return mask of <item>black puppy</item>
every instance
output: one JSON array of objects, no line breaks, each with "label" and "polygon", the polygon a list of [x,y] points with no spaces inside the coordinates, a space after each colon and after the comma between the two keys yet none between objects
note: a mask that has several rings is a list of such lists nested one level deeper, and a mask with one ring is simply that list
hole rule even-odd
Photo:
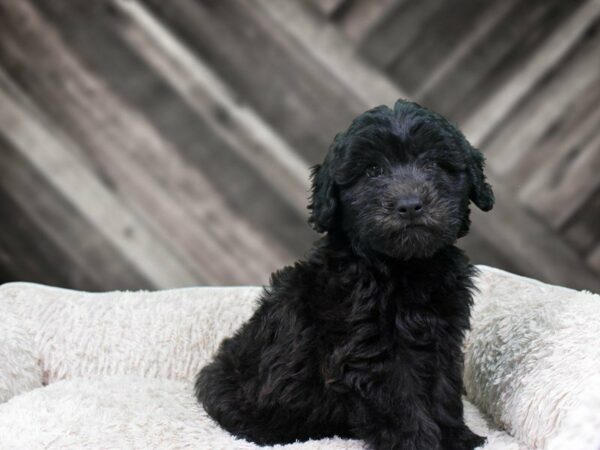
[{"label": "black puppy", "polygon": [[485,211],[492,209],[494,198],[483,172],[484,158],[453,125],[439,115],[414,103],[399,100],[393,110],[381,105],[357,117],[347,131],[337,135],[322,165],[314,167],[310,222],[316,230],[327,234],[315,245],[307,259],[274,273],[254,315],[234,336],[223,341],[213,361],[199,373],[195,392],[208,413],[224,428],[235,435],[263,445],[315,439],[334,435],[364,439],[372,449],[427,450],[471,450],[485,442],[464,424],[461,398],[463,357],[461,349],[464,333],[469,327],[473,269],[463,252],[452,244],[469,230],[469,200]]}]

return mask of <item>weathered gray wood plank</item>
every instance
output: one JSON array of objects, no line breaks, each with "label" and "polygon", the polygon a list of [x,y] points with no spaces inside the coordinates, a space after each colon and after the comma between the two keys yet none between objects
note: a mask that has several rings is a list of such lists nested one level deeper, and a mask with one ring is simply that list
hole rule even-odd
[{"label": "weathered gray wood plank", "polygon": [[381,19],[392,11],[399,3],[407,0],[353,0],[339,13],[334,18],[335,23],[352,42],[357,43],[363,40],[364,38]]},{"label": "weathered gray wood plank", "polygon": [[[518,271],[531,276],[579,287],[585,287],[600,290],[600,280],[586,265],[582,263],[577,255],[561,238],[557,233],[551,231],[541,222],[515,202],[513,193],[506,189],[491,170],[488,178],[495,187],[497,202],[493,212],[486,214],[474,214],[473,229],[477,236],[489,242],[496,250],[501,258],[513,261]],[[281,26],[286,27],[300,40],[301,35],[298,31],[301,22],[292,19],[301,16],[301,9],[291,7],[295,3],[277,4],[269,6],[269,13],[278,19]],[[353,90],[363,92],[366,97],[371,93],[370,85],[378,83],[375,75],[371,83],[355,83]],[[310,34],[306,34],[301,42],[309,49],[316,44]],[[467,135],[475,145],[479,145],[482,134],[478,130],[470,129],[476,135],[476,140]],[[305,21],[318,19],[304,16]]]},{"label": "weathered gray wood plank", "polygon": [[[600,125],[600,111],[597,106],[600,99],[599,78],[595,69],[589,68],[587,74],[582,74],[581,80],[575,78],[574,82],[583,84],[588,75],[596,75],[596,80],[575,99],[570,107],[562,110],[562,117],[555,123],[550,123],[546,138],[537,143],[525,158],[524,164],[529,170],[528,176],[521,177],[526,182],[520,187],[518,199],[546,219],[552,227],[558,228],[564,225],[586,201],[591,195],[598,183],[596,175],[586,179],[577,179],[584,174],[574,167],[587,154],[587,162],[593,164],[594,154],[598,153],[598,140]],[[562,81],[558,79],[558,89]],[[586,56],[593,61],[594,57]],[[596,56],[595,61],[600,61]],[[578,190],[583,183],[583,188]],[[599,53],[596,47],[595,53]]]},{"label": "weathered gray wood plank", "polygon": [[[201,175],[180,158],[173,149],[140,114],[121,101],[89,71],[70,56],[63,43],[47,39],[37,43],[44,50],[35,55],[38,47],[33,46],[23,53],[30,59],[26,67],[32,77],[36,77],[36,64],[46,64],[64,80],[69,80],[68,90],[43,77],[36,80],[37,98],[48,107],[54,105],[55,114],[62,114],[63,122],[71,127],[69,131],[86,144],[81,147],[107,176],[118,184],[119,192],[160,238],[159,242],[173,250],[186,266],[209,282],[217,282],[228,274],[233,283],[243,283],[262,275],[282,263],[275,244],[263,251],[264,241],[241,217],[233,215],[226,207],[221,194],[214,191]],[[89,97],[94,98],[94,102],[88,102]],[[52,55],[51,60],[44,55]],[[115,153],[114,148],[122,149]]]},{"label": "weathered gray wood plank", "polygon": [[[269,19],[270,29],[278,29],[280,33],[297,42],[294,51],[310,53],[314,59],[311,63],[320,65],[323,74],[319,81],[340,85],[345,89],[346,95],[353,98],[353,104],[358,101],[362,105],[376,106],[389,103],[391,99],[405,96],[404,92],[400,89],[384,74],[364,63],[362,59],[356,55],[356,51],[340,33],[337,29],[326,22],[315,17],[299,2],[282,2],[274,9],[268,0],[250,0],[259,15]],[[282,27],[278,25],[282,18],[293,19],[293,26]],[[339,128],[331,128],[331,132],[335,133],[346,128],[352,117]],[[356,90],[356,86],[365,86],[369,86],[368,90]],[[364,106],[356,106],[357,114],[364,110]],[[339,109],[338,114],[347,115]],[[329,127],[329,122],[324,123]]]},{"label": "weathered gray wood plank", "polygon": [[341,8],[346,4],[352,2],[352,0],[309,0],[312,5],[322,14],[326,16],[332,16],[336,15]]},{"label": "weathered gray wood plank", "polygon": [[544,215],[550,224],[555,227],[563,226],[571,216],[587,202],[600,185],[600,150],[600,133],[596,132],[588,141],[579,142],[579,146],[572,148],[570,153],[555,166],[551,167],[552,171],[543,171],[547,176],[545,180],[546,189],[540,189],[537,197],[533,198],[529,197],[528,202],[532,208]]},{"label": "weathered gray wood plank", "polygon": [[[70,204],[51,186],[44,179],[13,146],[0,135],[0,187],[7,210],[0,224],[1,235],[5,236],[4,245],[11,245],[11,254],[21,266],[17,272],[28,273],[28,281],[51,282],[54,273],[62,284],[75,288],[91,290],[153,288],[154,284],[140,274],[134,265],[130,264],[110,242]],[[30,243],[24,244],[25,239]]]},{"label": "weathered gray wood plank", "polygon": [[370,31],[359,44],[358,49],[367,59],[381,69],[386,70],[392,66],[400,54],[406,51],[414,40],[418,37],[422,30],[423,24],[438,11],[442,9],[444,3],[437,0],[422,0],[420,1],[407,1],[398,3],[373,26]]},{"label": "weathered gray wood plank", "polygon": [[[492,12],[497,16],[500,8],[510,8],[513,1],[507,0],[502,2],[494,1],[482,2],[478,0],[463,0],[458,8],[455,2],[439,2],[440,6],[430,15],[413,25],[418,25],[418,31],[412,38],[388,65],[388,72],[394,81],[412,96],[416,96],[423,86],[433,74],[437,74],[439,69],[445,62],[449,54],[465,40],[469,34],[477,25],[486,11]],[[395,46],[396,42],[389,42],[388,46]],[[454,65],[455,70],[459,69]]]},{"label": "weathered gray wood plank", "polygon": [[[519,186],[530,177],[546,172],[545,168],[551,161],[556,160],[554,153],[562,153],[565,137],[578,138],[583,130],[575,130],[585,124],[589,127],[600,125],[598,114],[592,104],[600,101],[600,74],[597,69],[600,65],[600,35],[584,36],[574,51],[570,53],[560,66],[545,76],[544,81],[537,86],[502,123],[500,129],[491,136],[486,146],[489,164],[494,168],[496,174],[511,186]],[[569,146],[577,146],[577,143],[569,142]],[[564,128],[569,124],[576,129]],[[590,118],[597,124],[589,123]],[[559,130],[558,124],[564,124]]]},{"label": "weathered gray wood plank", "polygon": [[600,242],[600,187],[597,187],[596,191],[592,193],[587,201],[569,218],[568,222],[564,224],[561,231],[566,238],[582,257],[586,258],[592,254]]},{"label": "weathered gray wood plank", "polygon": [[[477,142],[483,142],[496,128],[513,109],[533,88],[544,76],[563,60],[585,33],[596,21],[600,15],[600,2],[593,0],[589,0],[581,6],[561,25],[557,28],[543,41],[539,44],[539,48],[531,55],[525,55],[524,64],[519,66],[519,70],[511,72],[511,75],[502,82],[499,88],[493,90],[493,94],[484,96],[484,100],[463,124],[463,128],[466,134],[473,140]],[[531,24],[523,32],[528,33]],[[463,115],[457,113],[453,115],[459,117]],[[561,2],[562,6],[567,2]],[[516,43],[521,45],[521,41]]]},{"label": "weathered gray wood plank", "polygon": [[123,207],[104,186],[99,183],[89,170],[82,166],[68,149],[72,145],[51,134],[42,122],[33,120],[35,116],[30,106],[26,109],[21,102],[8,96],[5,91],[8,87],[13,95],[18,94],[11,86],[7,86],[6,80],[2,79],[0,97],[3,107],[0,111],[0,128],[8,141],[24,155],[31,165],[44,174],[49,183],[71,202],[101,233],[115,245],[143,275],[158,286],[169,286],[191,282],[191,278],[170,260],[163,261],[161,256],[167,257],[164,251],[138,223],[134,216]]},{"label": "weathered gray wood plank", "polygon": [[515,273],[523,273],[522,269],[516,264],[509,255],[501,254],[496,247],[490,241],[485,239],[478,233],[470,233],[459,241],[459,247],[464,250],[473,264],[482,264],[495,267]]},{"label": "weathered gray wood plank", "polygon": [[361,112],[362,106],[354,93],[348,90],[345,84],[330,76],[313,54],[301,49],[296,41],[271,20],[268,14],[258,10],[253,2],[237,2],[230,0],[215,2],[196,3],[188,0],[177,0],[170,2],[146,0],[154,12],[178,34],[188,46],[200,55],[239,96],[243,98],[274,128],[311,164],[318,162],[337,131],[345,128],[353,117]]},{"label": "weathered gray wood plank", "polygon": [[19,204],[12,199],[4,190],[0,188],[0,216],[2,220],[0,227],[0,282],[21,281],[27,281],[59,286],[89,290],[101,290],[103,285],[113,286],[117,284],[112,280],[104,280],[102,285],[87,275],[85,271],[76,266],[70,258],[24,213]]},{"label": "weathered gray wood plank", "polygon": [[237,102],[229,88],[223,84],[210,68],[179,41],[143,6],[135,1],[115,1],[115,6],[131,20],[117,30],[139,55],[172,86],[184,102],[190,106],[209,126],[216,133],[270,185],[271,189],[281,194],[289,205],[296,209],[303,218],[306,212],[306,197],[309,190],[308,176],[309,170],[308,163],[298,156],[293,149],[250,108]]},{"label": "weathered gray wood plank", "polygon": [[592,251],[587,259],[587,261],[593,269],[594,268],[599,274],[600,272],[600,244]]},{"label": "weathered gray wood plank", "polygon": [[[439,101],[434,91],[444,86],[453,85],[448,80],[452,74],[469,67],[467,60],[475,54],[478,47],[500,24],[514,7],[514,1],[508,0],[499,2],[487,2],[483,11],[474,17],[471,24],[462,23],[467,32],[462,33],[462,37],[453,47],[449,48],[441,60],[427,71],[421,71],[422,79],[413,96],[423,102],[431,102],[437,104],[441,107],[443,102]],[[447,40],[449,36],[440,36],[440,46]],[[446,2],[450,5],[455,5],[454,3]],[[400,71],[400,66],[395,68]]]},{"label": "weathered gray wood plank", "polygon": [[[290,150],[282,139],[274,134],[255,114],[248,114],[246,106],[237,104],[237,99],[213,78],[193,55],[183,54],[187,67],[182,67],[181,47],[171,47],[165,60],[165,50],[155,47],[164,44],[170,35],[161,35],[161,42],[144,40],[143,25],[126,11],[140,11],[138,2],[107,2],[108,9],[99,10],[92,21],[84,4],[74,8],[70,2],[37,3],[57,25],[82,60],[93,69],[93,73],[110,87],[111,95],[117,95],[130,109],[143,115],[140,119],[153,128],[152,132],[166,149],[161,150],[163,160],[173,166],[185,164],[189,180],[178,181],[196,188],[198,202],[206,197],[199,185],[201,178],[210,184],[218,199],[213,208],[224,208],[223,214],[215,210],[214,214],[222,223],[200,227],[190,222],[183,252],[206,252],[208,244],[194,243],[212,227],[217,226],[224,231],[246,221],[254,234],[267,235],[273,240],[261,255],[242,257],[235,252],[247,252],[248,243],[229,238],[220,241],[219,245],[231,255],[222,258],[244,266],[244,258],[251,258],[257,269],[239,267],[239,272],[266,270],[260,266],[261,259],[271,258],[268,268],[289,259],[288,252],[301,253],[314,237],[306,225],[306,203],[308,179],[308,166],[297,154],[295,162],[289,156]],[[144,134],[140,131],[138,155],[144,145],[140,140]],[[274,158],[277,152],[289,153]],[[198,203],[190,196],[189,203]],[[271,257],[277,251],[276,260]],[[169,227],[178,227],[175,222]]]},{"label": "weathered gray wood plank", "polygon": [[[517,76],[525,75],[522,70],[528,66],[532,55],[539,54],[541,48],[555,31],[562,28],[563,24],[579,5],[579,1],[567,2],[547,1],[517,2],[485,35],[472,50],[440,83],[423,98],[423,102],[435,102],[437,109],[458,121],[462,122],[478,113],[481,108],[487,113],[488,100],[500,89],[505,89],[509,82]],[[538,59],[536,66],[540,63],[547,61]],[[498,94],[496,101],[504,99]],[[556,49],[551,47],[547,55]],[[522,81],[528,80],[526,75]]]},{"label": "weathered gray wood plank", "polygon": [[[514,196],[500,183],[495,183],[494,187],[497,203],[492,213],[481,213],[477,210],[474,211],[473,226],[480,236],[485,238],[488,242],[493,243],[498,253],[504,258],[513,262],[518,272],[555,283],[580,289],[587,289],[600,292],[600,277],[581,261],[580,257],[571,247],[566,244],[559,234],[553,232],[543,223],[527,212],[514,201]],[[493,176],[490,181],[494,184]]]},{"label": "weathered gray wood plank", "polygon": [[[0,184],[0,210],[14,213],[2,226],[15,240],[0,236],[0,281],[24,273],[41,280],[96,286],[105,278],[127,283],[129,268],[156,286],[187,284],[177,276],[204,283],[264,283],[269,272],[303,253],[314,237],[305,222],[306,166],[320,160],[335,133],[346,127],[351,118],[374,104],[390,104],[405,93],[467,125],[467,136],[489,154],[490,179],[496,186],[498,206],[491,214],[475,214],[474,232],[461,243],[476,260],[558,283],[595,289],[600,268],[598,185],[591,170],[596,163],[593,149],[598,135],[597,43],[592,38],[599,19],[597,1],[494,1],[430,2],[391,0],[194,1],[114,0],[87,2],[29,0],[0,2],[0,101],[0,125],[22,168],[5,191]],[[369,63],[358,50],[379,41],[372,60],[383,57],[379,67]],[[88,274],[79,252],[107,268],[97,274]],[[65,264],[42,277],[41,266],[60,259]],[[25,201],[35,187],[47,190],[37,203]],[[36,256],[35,262],[14,254],[20,247]],[[156,257],[163,254],[168,274],[162,273]],[[69,217],[58,237],[59,217]],[[89,249],[82,241],[89,229]],[[26,235],[43,236],[26,242]],[[391,77],[408,89],[400,90]]]}]

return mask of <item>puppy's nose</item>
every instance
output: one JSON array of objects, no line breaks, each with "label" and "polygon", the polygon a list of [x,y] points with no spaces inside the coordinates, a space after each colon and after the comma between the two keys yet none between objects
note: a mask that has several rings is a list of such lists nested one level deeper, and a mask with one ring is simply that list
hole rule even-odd
[{"label": "puppy's nose", "polygon": [[417,196],[406,196],[400,198],[397,203],[397,209],[400,215],[405,218],[411,218],[416,217],[422,214],[423,210],[423,203],[421,199]]}]

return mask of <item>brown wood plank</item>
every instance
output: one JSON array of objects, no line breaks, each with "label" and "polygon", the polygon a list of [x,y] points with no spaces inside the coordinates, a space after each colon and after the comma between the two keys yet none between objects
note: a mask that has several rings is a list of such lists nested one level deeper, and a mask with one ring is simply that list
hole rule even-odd
[{"label": "brown wood plank", "polygon": [[19,274],[19,279],[44,283],[58,283],[65,287],[89,290],[134,289],[145,289],[156,287],[121,255],[108,240],[53,188],[4,137],[0,136],[0,187],[5,209],[0,225],[6,257],[10,258],[4,264],[20,266],[13,271]]}]

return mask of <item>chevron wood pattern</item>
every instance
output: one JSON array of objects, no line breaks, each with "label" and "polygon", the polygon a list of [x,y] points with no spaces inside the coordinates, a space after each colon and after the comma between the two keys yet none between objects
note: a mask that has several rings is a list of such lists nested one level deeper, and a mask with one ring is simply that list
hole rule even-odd
[{"label": "chevron wood pattern", "polygon": [[25,280],[89,290],[156,288],[204,284],[266,284],[271,271],[302,256],[316,236],[307,226],[308,167],[322,159],[334,135],[365,109],[404,96],[448,115],[487,156],[489,173],[499,201],[491,214],[475,214],[472,234],[461,243],[474,260],[561,284],[600,292],[600,33],[600,0],[493,0],[425,1],[389,0],[98,0],[0,0],[0,281]]}]

